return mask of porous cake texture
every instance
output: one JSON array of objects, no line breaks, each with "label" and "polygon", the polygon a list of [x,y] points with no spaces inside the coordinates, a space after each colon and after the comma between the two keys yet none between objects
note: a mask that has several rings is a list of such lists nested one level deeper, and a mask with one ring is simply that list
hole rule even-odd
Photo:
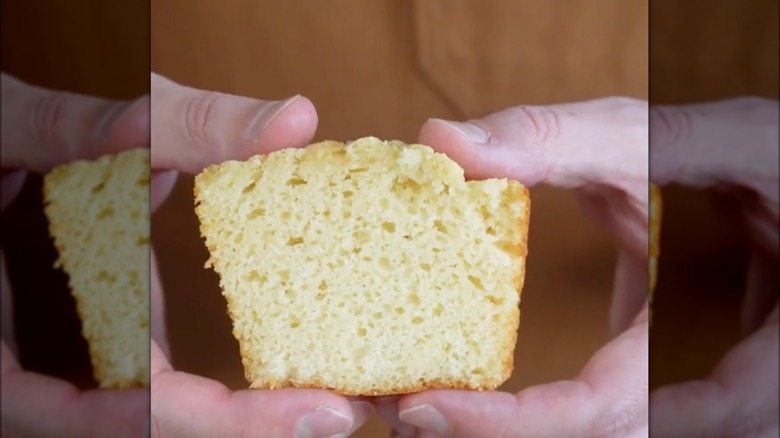
[{"label": "porous cake texture", "polygon": [[311,387],[328,388],[345,395],[387,395],[413,392],[428,388],[495,389],[511,375],[519,318],[520,293],[524,280],[530,201],[527,189],[518,182],[504,179],[465,182],[463,169],[448,157],[425,146],[382,141],[370,137],[346,143],[326,141],[300,149],[287,149],[241,162],[231,161],[206,168],[195,180],[196,211],[210,256],[207,264],[216,270],[240,348],[245,374],[252,388]]},{"label": "porous cake texture", "polygon": [[145,387],[149,385],[150,359],[149,303],[150,261],[150,155],[148,149],[135,149],[114,155],[104,156],[94,161],[77,161],[57,167],[46,176],[44,183],[45,212],[49,221],[49,228],[59,255],[56,265],[67,273],[71,292],[75,299],[82,324],[82,332],[88,343],[95,377],[101,388]]}]

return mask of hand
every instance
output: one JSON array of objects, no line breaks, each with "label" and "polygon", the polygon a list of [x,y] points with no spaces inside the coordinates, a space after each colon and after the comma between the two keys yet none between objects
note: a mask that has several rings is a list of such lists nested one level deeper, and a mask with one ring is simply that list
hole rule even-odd
[{"label": "hand", "polygon": [[742,98],[707,104],[652,108],[651,162],[652,180],[659,185],[675,183],[719,192],[737,200],[740,207],[736,217],[746,232],[752,251],[741,316],[745,338],[725,355],[709,376],[704,379],[666,386],[652,391],[650,402],[652,411],[651,426],[654,435],[667,437],[748,436],[753,437],[778,436],[778,270],[778,101]]},{"label": "hand", "polygon": [[[347,399],[325,390],[312,389],[252,390],[231,391],[217,381],[173,370],[167,358],[167,344],[162,318],[162,289],[157,270],[153,264],[152,293],[152,436],[210,437],[219,436],[306,437],[345,436],[360,427],[373,412],[373,406],[367,402]],[[154,74],[152,80],[152,167],[156,175],[152,180],[152,204],[154,209],[167,197],[175,181],[177,171],[196,173],[208,165],[231,159],[246,159],[253,155],[284,148],[305,146],[312,139],[318,121],[312,102],[300,96],[279,102],[265,101],[191,89]]]},{"label": "hand", "polygon": [[[114,101],[43,89],[26,84],[6,74],[2,74],[2,205],[3,211],[20,192],[27,172],[45,173],[57,165],[79,159],[92,159],[105,154],[148,145],[149,127],[148,98],[141,98],[133,102]],[[122,390],[80,390],[67,381],[25,370],[19,365],[13,327],[12,296],[3,258],[2,262],[2,371],[2,436],[140,436],[146,431],[149,414],[149,391],[144,389]]]},{"label": "hand", "polygon": [[517,393],[432,390],[402,397],[377,400],[378,413],[402,436],[433,437],[551,437],[642,436],[647,434],[648,424],[648,156],[648,107],[646,102],[620,98],[609,98],[587,102],[543,107],[514,107],[479,120],[463,123],[430,120],[422,128],[419,141],[447,154],[462,165],[470,178],[509,177],[530,186],[541,183],[573,189],[581,199],[584,210],[614,238],[619,251],[610,320],[614,338],[593,356],[576,379],[531,387]]}]

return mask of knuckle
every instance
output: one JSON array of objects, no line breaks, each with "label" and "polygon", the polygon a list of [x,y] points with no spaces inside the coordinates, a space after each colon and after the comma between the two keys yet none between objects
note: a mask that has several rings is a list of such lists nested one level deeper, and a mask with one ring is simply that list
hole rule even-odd
[{"label": "knuckle", "polygon": [[548,107],[542,106],[528,106],[524,105],[516,107],[520,114],[521,122],[528,127],[531,139],[537,143],[545,143],[554,141],[560,136],[561,122],[561,118],[557,111]]},{"label": "knuckle", "polygon": [[216,92],[201,92],[186,101],[184,113],[184,127],[188,140],[199,145],[208,145],[210,141],[209,133],[209,129],[212,119],[212,110],[216,102],[221,98],[221,94]]},{"label": "knuckle", "polygon": [[64,92],[53,92],[41,98],[35,103],[33,113],[33,130],[41,144],[48,146],[56,147],[60,146],[61,139],[60,132],[61,121],[65,102],[69,95]]},{"label": "knuckle", "polygon": [[671,106],[650,106],[650,116],[651,140],[653,144],[660,145],[667,145],[679,143],[690,137],[692,130],[692,123],[690,114],[682,109]]}]

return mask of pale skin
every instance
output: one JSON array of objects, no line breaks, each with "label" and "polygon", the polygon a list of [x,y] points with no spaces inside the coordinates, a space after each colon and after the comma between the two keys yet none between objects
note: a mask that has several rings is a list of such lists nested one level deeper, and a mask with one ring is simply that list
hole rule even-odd
[{"label": "pale skin", "polygon": [[[511,108],[471,123],[482,130],[432,119],[423,126],[418,140],[452,156],[474,178],[497,176],[514,178],[530,186],[543,183],[576,190],[586,212],[613,237],[619,253],[610,319],[613,336],[590,360],[576,379],[534,386],[517,393],[432,390],[403,397],[375,399],[376,410],[399,434],[426,437],[646,436],[648,432],[647,181],[691,183],[678,177],[648,175],[648,110],[645,101],[611,98],[565,105]],[[38,131],[42,126],[29,123],[28,134],[3,135],[4,168],[44,172],[59,162],[147,144],[152,133],[152,208],[161,205],[173,186],[177,172],[196,173],[209,164],[309,144],[318,123],[313,103],[301,96],[277,103],[186,88],[153,74],[151,127],[143,110],[94,138],[101,120],[129,105],[124,102],[66,100],[73,110],[58,112],[43,138]],[[152,284],[152,375],[151,436],[326,436],[351,433],[373,414],[374,408],[366,402],[344,398],[324,390],[231,391],[217,381],[173,370],[169,360],[163,320],[163,293],[155,267]],[[140,393],[77,390],[65,382],[22,371],[15,360],[8,315],[3,315],[3,427],[10,431],[97,433],[120,422],[136,437],[148,418],[148,397]],[[712,399],[721,405],[712,423],[737,416],[731,410],[748,393],[740,390],[750,383],[741,381]],[[650,397],[654,411],[684,400],[688,409],[700,409],[691,399],[692,392],[681,386]],[[771,332],[756,339],[763,329],[755,332],[726,357],[760,353],[772,341]],[[729,367],[713,377],[765,382],[773,368],[757,368],[749,374]],[[777,324],[776,308],[768,320],[765,311],[750,310],[756,326]],[[19,181],[3,182],[3,208],[18,191]],[[762,197],[777,222],[777,194]],[[24,125],[30,114],[19,113],[20,122],[12,124],[3,111],[3,127]],[[731,169],[738,185],[751,175],[743,169]],[[52,413],[45,425],[38,421],[41,411]],[[701,421],[686,429],[695,437]],[[709,172],[725,172],[721,162]],[[653,415],[652,428],[664,427]],[[11,162],[6,159],[8,150],[14,149]],[[712,413],[701,407],[700,415]],[[52,99],[43,94],[32,98]]]}]

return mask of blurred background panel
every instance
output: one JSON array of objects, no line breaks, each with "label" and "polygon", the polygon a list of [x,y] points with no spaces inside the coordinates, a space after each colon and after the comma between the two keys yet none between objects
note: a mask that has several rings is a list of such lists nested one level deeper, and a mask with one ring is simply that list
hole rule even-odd
[{"label": "blurred background panel", "polygon": [[[131,99],[149,92],[149,59],[150,6],[147,0],[108,2],[97,0],[76,0],[65,2],[51,0],[21,1],[4,0],[0,3],[1,61],[2,71],[31,84],[48,88],[117,99]],[[40,175],[29,175],[23,192],[2,215],[2,245],[13,291],[16,329],[22,364],[25,368],[69,379],[82,387],[94,386],[86,344],[80,332],[80,323],[75,311],[75,304],[68,290],[66,274],[51,268],[57,255],[47,230],[48,224],[42,210],[42,179]]]},{"label": "blurred background panel", "polygon": [[650,5],[650,98],[653,103],[673,104],[709,101],[747,95],[761,96],[778,99],[778,2],[771,0],[751,0],[740,2],[725,0],[693,0],[682,2],[671,0],[654,0]]},{"label": "blurred background panel", "polygon": [[[706,376],[727,350],[740,339],[739,314],[749,252],[744,237],[734,224],[726,220],[719,207],[734,211],[736,206],[714,204],[711,193],[673,186],[663,190],[664,204],[658,277],[654,301],[653,323],[650,341],[650,387]],[[756,96],[778,100],[778,2],[771,0],[752,0],[743,2],[698,0],[693,1],[655,0],[650,4],[650,102],[657,104],[681,104],[706,102],[742,96]],[[653,165],[652,150],[649,164]]]},{"label": "blurred background panel", "polygon": [[2,70],[27,82],[44,87],[118,99],[131,99],[148,93],[150,57],[149,52],[150,31],[149,2],[145,0],[110,2],[98,0],[76,0],[65,2],[50,0],[38,0],[33,2],[2,0]]},{"label": "blurred background panel", "polygon": [[[220,3],[204,0],[155,0],[152,4],[152,70],[186,85],[265,99],[282,99],[299,93],[311,98],[318,110],[320,123],[316,139],[348,140],[367,135],[415,142],[420,125],[429,118],[464,119],[482,116],[516,104],[545,104],[619,95],[648,99],[648,1],[551,2],[545,1],[388,0],[367,2],[357,0],[307,1],[238,0]],[[530,251],[514,373],[504,390],[517,390],[533,384],[574,377],[595,350],[607,340],[607,317],[615,255],[608,237],[584,218],[572,193],[539,186],[532,190],[533,209],[530,230]],[[192,177],[181,177],[171,199],[153,216],[153,237],[166,294],[169,329],[174,367],[215,378],[236,389],[247,386],[216,275],[203,267],[208,256],[199,234],[193,208]],[[387,429],[374,419],[356,436],[375,437]]]}]

